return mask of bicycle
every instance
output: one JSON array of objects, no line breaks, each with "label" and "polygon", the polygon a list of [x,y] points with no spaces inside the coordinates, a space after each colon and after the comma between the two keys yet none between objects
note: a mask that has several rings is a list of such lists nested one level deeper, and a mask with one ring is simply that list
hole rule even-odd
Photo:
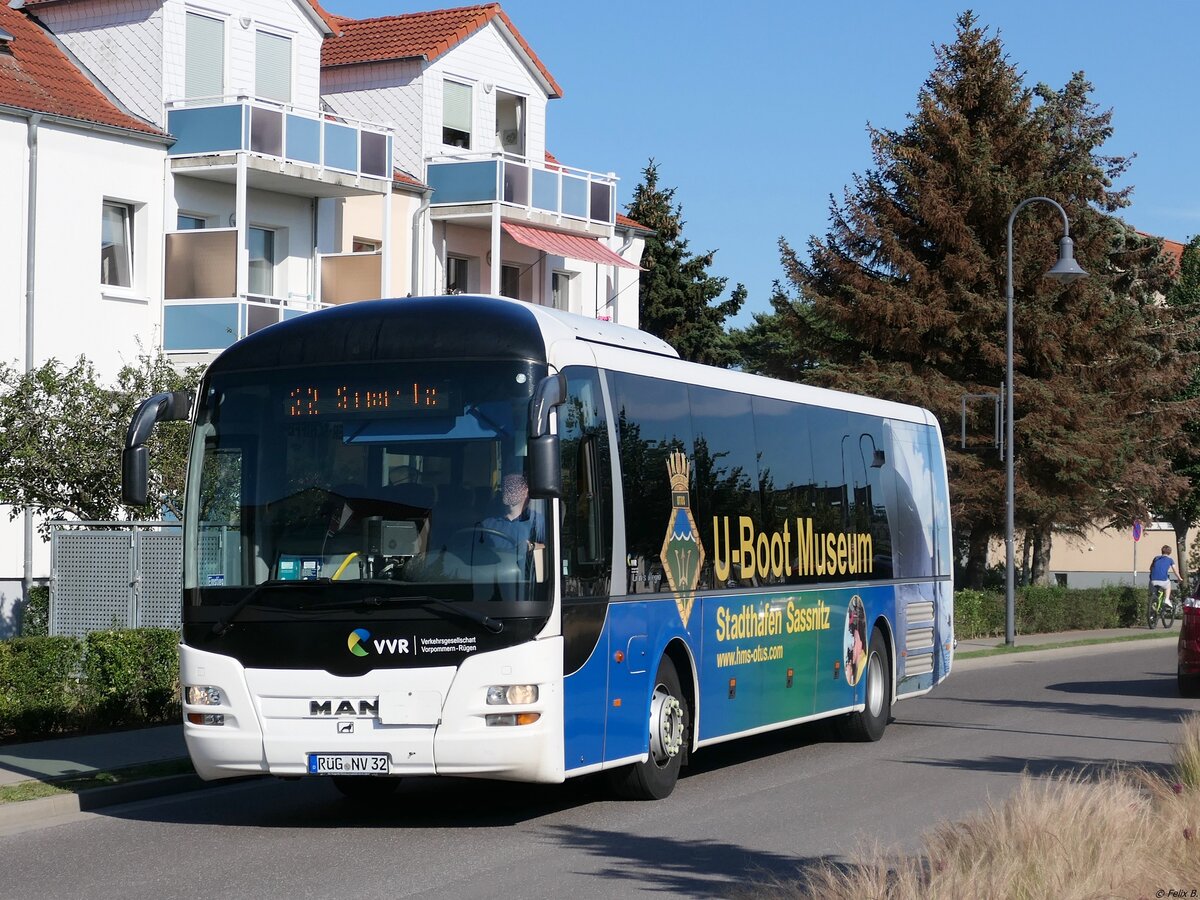
[{"label": "bicycle", "polygon": [[[1159,585],[1152,585],[1147,603],[1147,627],[1153,630],[1156,626],[1156,619],[1161,621],[1165,629],[1171,628],[1177,615],[1176,604],[1173,591],[1171,600],[1164,605],[1165,589]],[[1179,590],[1184,590],[1181,584]]]}]

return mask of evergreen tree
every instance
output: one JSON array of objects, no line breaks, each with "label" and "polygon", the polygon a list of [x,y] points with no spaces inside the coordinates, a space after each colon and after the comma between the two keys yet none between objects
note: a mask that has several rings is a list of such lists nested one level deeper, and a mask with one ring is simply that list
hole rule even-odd
[{"label": "evergreen tree", "polygon": [[646,239],[642,257],[639,290],[640,328],[670,343],[684,359],[727,367],[738,361],[737,353],[724,327],[725,321],[738,312],[746,298],[746,289],[739,282],[727,300],[719,301],[728,279],[709,274],[716,250],[696,256],[689,255],[688,242],[682,235],[684,223],[681,206],[675,202],[675,188],[660,188],[657,164],[651,158],[643,172],[643,181],[636,188],[627,212],[630,217],[655,232]]},{"label": "evergreen tree", "polygon": [[[1156,349],[1154,335],[1170,331],[1171,310],[1153,302],[1169,275],[1153,239],[1143,238],[1111,214],[1128,203],[1128,190],[1112,188],[1130,159],[1100,155],[1099,148],[1111,135],[1110,113],[1097,111],[1081,72],[1059,92],[1042,85],[1029,90],[1000,43],[967,12],[958,18],[955,43],[936,48],[937,61],[902,132],[868,126],[875,168],[855,178],[839,203],[831,198],[831,225],[825,238],[810,238],[807,262],[781,241],[783,265],[805,315],[791,318],[805,330],[794,341],[814,348],[819,364],[805,372],[809,381],[926,406],[937,415],[947,436],[958,433],[962,394],[993,392],[1004,382],[1006,222],[1011,211],[1026,197],[1055,198],[1068,212],[1078,261],[1092,276],[1066,288],[1042,277],[1053,262],[1063,223],[1054,208],[1035,203],[1022,212],[1013,228],[1017,517],[1046,561],[1052,527],[1080,529],[1097,520],[1131,519],[1152,495],[1178,483],[1157,449],[1175,426],[1167,390],[1186,360],[1171,344]],[[1004,468],[997,455],[962,452],[947,440],[955,527],[969,547],[969,582],[980,581],[988,541],[1003,529]]]},{"label": "evergreen tree", "polygon": [[[1170,456],[1174,473],[1188,480],[1188,487],[1155,499],[1154,507],[1175,529],[1179,570],[1185,579],[1189,578],[1186,533],[1200,521],[1200,419],[1189,417],[1184,425],[1180,438],[1171,444]],[[1172,337],[1177,348],[1184,353],[1194,355],[1200,352],[1200,334],[1196,324],[1200,317],[1200,236],[1194,238],[1184,247],[1177,276],[1166,295],[1166,303],[1175,312],[1175,333]],[[1200,396],[1200,367],[1194,367],[1174,398],[1178,401],[1193,401]]]}]

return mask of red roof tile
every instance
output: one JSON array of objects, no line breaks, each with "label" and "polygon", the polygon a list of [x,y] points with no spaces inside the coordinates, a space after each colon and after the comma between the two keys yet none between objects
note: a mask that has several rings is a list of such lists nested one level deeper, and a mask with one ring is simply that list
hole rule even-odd
[{"label": "red roof tile", "polygon": [[1164,238],[1145,232],[1138,230],[1137,234],[1146,237],[1158,239],[1162,241],[1162,253],[1167,256],[1173,258],[1174,270],[1177,273],[1181,265],[1183,252],[1186,246],[1186,244]]},{"label": "red roof tile", "polygon": [[1173,258],[1175,271],[1178,271],[1181,265],[1183,252],[1186,245],[1182,243],[1163,238],[1163,252]]},{"label": "red roof tile", "polygon": [[40,26],[22,12],[0,2],[0,27],[13,36],[0,51],[0,104],[22,109],[162,136],[162,131],[122,111],[89,80]]},{"label": "red roof tile", "polygon": [[338,18],[337,24],[341,31],[340,35],[325,40],[322,49],[322,66],[335,66],[414,58],[432,61],[497,18],[517,42],[549,86],[551,97],[562,97],[560,87],[497,3],[483,5],[415,13],[361,20]]},{"label": "red roof tile", "polygon": [[654,233],[652,229],[622,214],[616,213],[616,225],[628,228],[638,229],[650,233]]}]

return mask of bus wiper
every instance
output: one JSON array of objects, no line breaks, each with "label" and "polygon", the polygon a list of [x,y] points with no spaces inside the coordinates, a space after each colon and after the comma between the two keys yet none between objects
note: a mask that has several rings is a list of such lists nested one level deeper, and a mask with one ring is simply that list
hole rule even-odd
[{"label": "bus wiper", "polygon": [[256,585],[241,598],[226,615],[213,624],[210,634],[215,637],[224,635],[232,626],[234,619],[267,587],[283,585],[310,585],[316,583],[328,583],[330,579],[319,579],[315,581],[297,581],[277,579],[270,579]]},{"label": "bus wiper", "polygon": [[366,597],[334,601],[307,606],[304,608],[318,610],[362,606],[370,607],[401,606],[422,606],[433,605],[461,618],[483,626],[493,633],[500,634],[504,628],[503,622],[471,608],[458,606],[446,600],[430,596],[399,596],[385,597],[376,595]]}]

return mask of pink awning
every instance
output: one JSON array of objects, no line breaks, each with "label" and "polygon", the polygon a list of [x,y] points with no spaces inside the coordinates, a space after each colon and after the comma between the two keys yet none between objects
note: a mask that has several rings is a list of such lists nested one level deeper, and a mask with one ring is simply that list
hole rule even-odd
[{"label": "pink awning", "polygon": [[501,223],[504,231],[516,241],[528,247],[540,250],[552,255],[598,263],[602,265],[614,265],[638,270],[639,266],[626,260],[600,243],[597,239],[563,233],[505,221]]}]

